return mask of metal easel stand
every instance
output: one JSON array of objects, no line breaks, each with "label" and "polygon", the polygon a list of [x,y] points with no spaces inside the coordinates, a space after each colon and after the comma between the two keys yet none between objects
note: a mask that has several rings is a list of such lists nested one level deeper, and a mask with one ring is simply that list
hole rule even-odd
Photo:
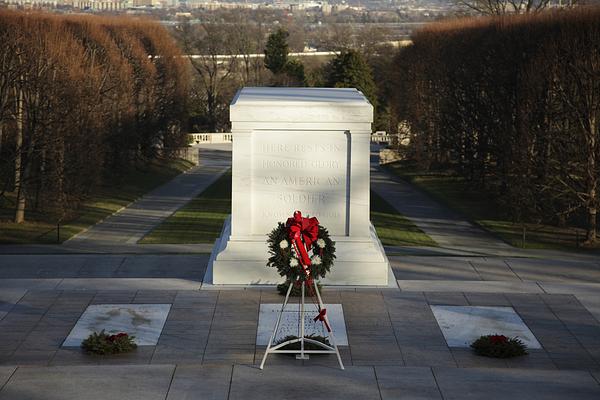
[{"label": "metal easel stand", "polygon": [[[309,358],[309,354],[336,354],[341,370],[345,369],[335,339],[333,329],[328,330],[328,338],[332,345],[328,345],[324,343],[305,337],[305,283],[303,280],[301,288],[301,300],[299,317],[300,319],[300,331],[297,339],[288,340],[272,347],[273,342],[278,331],[282,316],[289,299],[294,282],[290,283],[287,293],[268,344],[259,368],[262,370],[266,361],[268,355],[276,353],[283,354],[296,354],[296,358],[305,360]],[[317,297],[319,308],[323,309],[324,307],[316,281],[313,281],[313,286]],[[281,350],[282,347],[296,342],[300,342],[301,350]],[[324,350],[305,350],[305,343],[310,343],[320,347]],[[324,316],[324,323],[331,328],[332,327],[326,314]]]}]

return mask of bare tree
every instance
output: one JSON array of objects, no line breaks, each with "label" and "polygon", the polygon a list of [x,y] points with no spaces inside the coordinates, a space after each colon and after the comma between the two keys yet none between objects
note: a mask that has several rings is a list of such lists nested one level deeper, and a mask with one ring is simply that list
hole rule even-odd
[{"label": "bare tree", "polygon": [[264,47],[264,29],[261,23],[257,24],[251,23],[240,17],[240,21],[234,24],[232,28],[232,35],[231,39],[237,48],[236,52],[241,62],[242,85],[258,85],[260,78],[260,69],[256,67],[261,65],[262,61],[258,54],[262,54]]},{"label": "bare tree", "polygon": [[394,88],[391,103],[398,119],[410,125],[412,153],[424,169],[436,164],[450,169],[474,186],[493,196],[502,209],[502,217],[521,223],[569,224],[587,229],[586,245],[597,244],[600,168],[600,9],[577,8],[566,12],[533,13],[518,16],[452,21],[433,25],[413,35],[413,44],[399,52],[390,68]]},{"label": "bare tree", "polygon": [[[552,4],[552,0],[460,0],[459,4],[464,6],[478,13],[485,15],[520,14],[527,13],[537,13],[547,8]],[[560,6],[566,7],[570,7],[576,4],[577,0],[564,0],[558,0]]]},{"label": "bare tree", "polygon": [[0,11],[0,107],[1,153],[0,174],[3,189],[14,183],[15,193],[14,222],[25,222],[26,209],[35,209],[55,213],[58,219],[64,216],[69,202],[75,205],[81,202],[106,174],[113,177],[126,169],[139,153],[154,157],[157,144],[180,141],[183,136],[177,128],[185,117],[185,100],[187,96],[187,63],[165,30],[156,23],[117,18],[69,17],[49,14]]},{"label": "bare tree", "polygon": [[219,124],[219,114],[223,106],[223,102],[221,98],[221,90],[228,84],[236,69],[238,62],[238,53],[239,47],[234,34],[229,26],[215,23],[205,23],[200,25],[183,24],[180,30],[181,40],[192,66],[197,73],[199,85],[202,91],[201,96],[206,105],[207,128],[212,131],[217,131]]},{"label": "bare tree", "polygon": [[564,161],[556,165],[557,169],[551,176],[554,183],[553,190],[566,193],[575,197],[577,205],[585,210],[587,218],[586,228],[587,232],[586,243],[591,245],[597,241],[597,211],[600,201],[600,108],[600,29],[586,29],[582,31],[580,26],[569,25],[564,27],[553,46],[549,46],[552,54],[548,57],[553,67],[550,71],[550,94],[554,99],[552,112],[558,117],[560,135],[568,132],[570,143],[558,140],[557,142],[567,146],[555,147],[556,155]]}]

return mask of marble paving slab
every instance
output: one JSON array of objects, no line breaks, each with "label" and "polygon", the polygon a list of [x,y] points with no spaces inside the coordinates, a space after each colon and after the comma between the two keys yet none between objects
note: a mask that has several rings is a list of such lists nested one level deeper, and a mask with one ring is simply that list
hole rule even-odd
[{"label": "marble paving slab", "polygon": [[18,288],[3,288],[0,291],[0,320],[2,320],[11,310],[20,299],[24,296],[27,291],[26,289]]},{"label": "marble paving slab", "polygon": [[434,280],[398,280],[398,285],[402,291],[431,292],[465,292],[488,293],[544,293],[544,291],[540,288],[536,282],[504,281],[478,281]]},{"label": "marble paving slab", "polygon": [[56,288],[58,290],[147,290],[196,290],[200,289],[202,282],[189,279],[169,278],[164,277],[156,278],[73,278],[63,279]]},{"label": "marble paving slab", "polygon": [[103,329],[110,334],[125,332],[134,336],[136,344],[141,346],[148,345],[156,345],[170,310],[171,304],[99,304],[89,306],[80,318],[64,342],[62,347],[75,346],[80,346],[82,341],[94,332],[99,332]]},{"label": "marble paving slab", "polygon": [[[0,293],[0,305],[14,305],[26,294],[27,290],[22,288],[3,287]],[[1,306],[0,309],[4,309]]]},{"label": "marble paving slab", "polygon": [[540,349],[541,345],[527,326],[512,307],[457,306],[432,305],[430,306],[435,317],[449,347],[469,347],[471,343],[482,335],[499,334],[511,337],[518,337],[530,349]]},{"label": "marble paving slab", "polygon": [[[281,308],[282,304],[261,304],[260,309],[256,345],[267,345],[276,323],[278,314]],[[335,336],[336,343],[340,346],[348,346],[348,340],[342,305],[340,304],[325,304],[327,315]],[[285,308],[275,341],[283,338],[289,335],[299,336],[299,304],[288,304]],[[310,335],[327,336],[328,335],[323,323],[319,321],[315,322],[313,318],[318,315],[318,310],[316,305],[311,303],[305,305],[307,311],[305,315],[305,329],[306,335]]]}]

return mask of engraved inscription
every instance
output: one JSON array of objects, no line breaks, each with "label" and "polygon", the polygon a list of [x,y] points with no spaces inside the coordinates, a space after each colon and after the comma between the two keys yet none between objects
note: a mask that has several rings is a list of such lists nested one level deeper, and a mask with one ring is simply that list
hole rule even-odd
[{"label": "engraved inscription", "polygon": [[[299,320],[299,312],[284,312],[280,323],[276,338],[276,340],[280,340],[288,336],[299,336],[300,325]],[[304,314],[305,334],[308,335],[328,336],[324,326],[320,321],[315,322],[313,316],[314,312],[311,314]]]},{"label": "engraved inscription", "polygon": [[322,204],[326,202],[326,195],[321,193],[283,193],[278,196],[280,200],[285,203],[295,203],[308,204],[306,205],[313,204]]},{"label": "engraved inscription", "polygon": [[343,164],[336,160],[307,160],[285,159],[277,158],[279,159],[263,159],[260,164],[263,169],[280,168],[297,168],[301,169],[308,168],[316,168],[339,169],[343,168]]},{"label": "engraved inscription", "polygon": [[[324,212],[308,208],[303,210],[305,215],[312,217],[316,217],[320,220],[324,218],[340,218],[342,214],[339,212],[334,211],[330,212]],[[272,218],[274,217],[278,219],[278,221],[282,221],[286,219],[291,216],[288,211],[274,211],[262,210],[262,218]]]},{"label": "engraved inscription", "polygon": [[303,214],[317,217],[333,234],[345,234],[346,208],[347,139],[344,132],[287,132],[260,132],[253,135],[253,170],[252,174],[253,190],[253,233],[260,234],[268,233],[277,222],[282,221],[291,216],[294,210],[301,210]]},{"label": "engraved inscription", "polygon": [[263,153],[289,153],[294,152],[309,153],[313,152],[318,153],[338,151],[343,151],[344,149],[341,145],[337,144],[312,144],[308,143],[294,144],[264,144],[262,149]]}]

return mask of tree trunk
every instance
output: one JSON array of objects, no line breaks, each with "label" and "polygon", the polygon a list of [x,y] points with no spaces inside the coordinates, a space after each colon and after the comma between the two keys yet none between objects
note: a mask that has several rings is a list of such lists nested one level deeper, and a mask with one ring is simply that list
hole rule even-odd
[{"label": "tree trunk", "polygon": [[586,244],[592,245],[596,243],[597,237],[596,233],[597,225],[597,211],[596,207],[588,207],[588,218],[587,231]]},{"label": "tree trunk", "polygon": [[22,148],[23,138],[23,121],[24,117],[23,106],[23,93],[21,89],[19,89],[17,99],[16,132],[16,148],[17,154],[15,158],[15,182],[14,186],[17,197],[17,203],[14,221],[16,223],[23,223],[25,218],[24,214],[25,212],[25,194],[22,180],[23,176],[22,160],[23,154]]},{"label": "tree trunk", "polygon": [[208,116],[208,120],[209,128],[211,132],[216,132],[216,122],[217,118],[216,113],[216,97],[213,93],[212,91],[211,91],[207,93],[207,102]]},{"label": "tree trunk", "polygon": [[244,84],[247,85],[250,83],[250,74],[251,64],[250,66],[251,60],[248,53],[247,55],[244,55],[244,71],[245,75]]},{"label": "tree trunk", "polygon": [[597,193],[598,179],[596,173],[596,150],[597,146],[596,139],[596,122],[594,118],[590,118],[589,126],[590,130],[588,138],[587,178],[588,183],[587,185],[588,193],[587,210],[588,218],[586,244],[593,245],[596,241],[597,237],[596,233],[597,221],[597,208],[598,200]]}]

